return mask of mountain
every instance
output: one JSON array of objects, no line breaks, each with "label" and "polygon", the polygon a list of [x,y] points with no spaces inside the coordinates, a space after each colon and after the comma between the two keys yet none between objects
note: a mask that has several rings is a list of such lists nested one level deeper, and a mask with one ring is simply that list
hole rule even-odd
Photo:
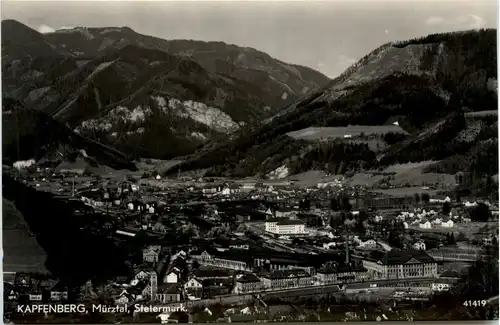
[{"label": "mountain", "polygon": [[[497,72],[496,29],[430,35],[419,39],[385,44],[367,55],[322,89],[306,96],[258,126],[243,129],[228,140],[212,142],[167,173],[208,168],[207,175],[244,176],[289,175],[316,169],[321,169],[334,174],[384,168],[393,164],[436,160],[427,170],[454,173],[472,168],[479,176],[494,173],[498,168],[497,137]],[[485,153],[480,162],[472,154],[479,151]],[[460,164],[456,163],[460,157],[469,157]],[[483,168],[489,162],[491,167]]]},{"label": "mountain", "polygon": [[43,35],[16,21],[2,21],[2,34],[8,34],[2,44],[4,57],[2,61],[3,83],[3,96],[21,101],[26,107],[40,110],[84,136],[118,149],[136,157],[168,158],[193,153],[196,148],[212,139],[223,138],[247,124],[252,124],[272,116],[305,94],[318,89],[330,80],[320,73],[308,68],[284,63],[256,50],[217,42],[167,40],[139,34],[128,28],[76,28]]},{"label": "mountain", "polygon": [[23,107],[22,103],[9,98],[2,98],[2,159],[4,164],[10,165],[16,161],[21,160],[35,159],[37,161],[41,160],[55,164],[62,161],[73,161],[80,157],[86,160],[92,166],[98,167],[100,165],[108,166],[115,169],[137,170],[136,166],[122,153],[114,149],[79,135],[64,125],[39,111]]}]

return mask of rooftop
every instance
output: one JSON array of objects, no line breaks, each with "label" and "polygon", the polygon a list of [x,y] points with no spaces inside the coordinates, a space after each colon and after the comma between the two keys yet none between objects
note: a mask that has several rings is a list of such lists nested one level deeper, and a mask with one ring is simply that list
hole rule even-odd
[{"label": "rooftop", "polygon": [[305,223],[300,220],[294,220],[289,219],[285,220],[282,220],[277,223],[277,225],[302,225]]}]

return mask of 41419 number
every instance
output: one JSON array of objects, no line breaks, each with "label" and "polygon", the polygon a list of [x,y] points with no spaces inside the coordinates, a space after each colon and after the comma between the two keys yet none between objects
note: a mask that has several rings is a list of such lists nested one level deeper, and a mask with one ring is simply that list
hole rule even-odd
[{"label": "41419 number", "polygon": [[487,302],[486,300],[468,300],[464,301],[463,305],[467,307],[482,307],[486,306]]}]

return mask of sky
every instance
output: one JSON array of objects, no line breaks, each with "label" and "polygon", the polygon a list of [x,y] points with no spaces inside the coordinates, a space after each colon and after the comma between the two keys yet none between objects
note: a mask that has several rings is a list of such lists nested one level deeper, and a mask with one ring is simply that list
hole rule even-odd
[{"label": "sky", "polygon": [[1,0],[1,19],[15,19],[41,32],[49,32],[56,29],[81,26],[92,27],[129,27],[140,33],[168,39],[191,39],[209,41],[218,41],[255,48],[285,62],[303,65],[317,70],[330,77],[335,77],[370,51],[387,42],[423,36],[434,33],[481,28],[496,28],[498,8],[496,0],[382,0],[280,1],[197,1],[152,1],[45,1]]}]

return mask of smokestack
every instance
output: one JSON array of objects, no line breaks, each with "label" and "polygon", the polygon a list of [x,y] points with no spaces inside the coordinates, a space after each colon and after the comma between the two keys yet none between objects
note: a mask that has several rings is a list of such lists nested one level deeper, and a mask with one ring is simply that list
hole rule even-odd
[{"label": "smokestack", "polygon": [[345,262],[347,266],[348,265],[350,264],[349,255],[349,233],[347,227],[347,226],[345,227],[346,233],[346,239],[345,252],[346,258]]}]

